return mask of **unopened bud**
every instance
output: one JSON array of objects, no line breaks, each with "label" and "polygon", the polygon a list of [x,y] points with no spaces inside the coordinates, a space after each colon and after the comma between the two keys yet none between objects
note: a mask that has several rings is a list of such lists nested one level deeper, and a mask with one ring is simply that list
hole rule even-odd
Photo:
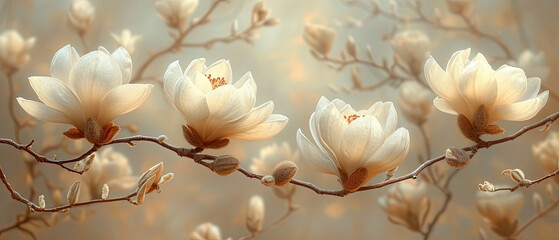
[{"label": "unopened bud", "polygon": [[272,26],[276,25],[280,23],[280,20],[275,18],[269,18],[271,19],[267,19],[264,23],[265,26]]},{"label": "unopened bud", "polygon": [[46,205],[44,198],[44,195],[40,195],[38,198],[39,206],[41,209],[45,209]]},{"label": "unopened bud", "polygon": [[293,177],[294,177],[298,170],[298,168],[296,164],[291,161],[283,161],[274,167],[272,174],[273,178],[274,176],[275,181],[274,185],[279,187],[284,186],[290,182]]},{"label": "unopened bud", "polygon": [[137,191],[137,193],[136,204],[140,204],[144,201],[145,197],[146,194],[151,190],[151,186],[152,186],[155,180],[155,175],[150,176],[152,177],[147,178],[143,184],[141,185]]},{"label": "unopened bud", "polygon": [[261,196],[256,195],[250,198],[246,222],[247,229],[253,234],[258,232],[261,231],[264,217],[264,202]]},{"label": "unopened bud", "polygon": [[80,182],[75,182],[70,188],[68,191],[67,196],[68,203],[71,205],[74,205],[78,200],[79,195],[80,191]]},{"label": "unopened bud", "polygon": [[394,175],[398,168],[398,166],[394,167],[396,168],[390,169],[390,170],[386,172],[386,177],[385,181],[390,180]]},{"label": "unopened bud", "polygon": [[[154,177],[154,179],[152,182],[156,181],[158,182],[162,175],[164,164],[163,166],[163,162],[160,162],[149,169],[140,176],[138,183],[138,188],[139,188],[143,185],[152,177]],[[151,184],[148,189],[148,192],[151,188]]]},{"label": "unopened bud", "polygon": [[88,171],[93,163],[95,158],[95,154],[90,155],[88,158],[87,158],[84,166],[83,171],[84,172]]},{"label": "unopened bud", "polygon": [[165,184],[173,179],[174,175],[173,173],[168,173],[164,175],[163,175],[157,184],[159,186],[161,186]]},{"label": "unopened bud", "polygon": [[354,58],[357,58],[357,47],[354,38],[351,36],[349,36],[347,41],[346,44],[345,49],[348,54],[349,55]]},{"label": "unopened bud", "polygon": [[104,137],[104,133],[103,128],[97,120],[91,117],[88,117],[86,127],[84,133],[85,137],[89,142],[94,144],[103,142]]},{"label": "unopened bud", "polygon": [[168,139],[166,135],[161,135],[157,137],[157,141],[160,143],[162,143],[166,141]]},{"label": "unopened bud", "polygon": [[533,202],[535,207],[537,211],[537,213],[541,213],[542,208],[543,204],[543,201],[541,197],[538,193],[534,193],[533,196]]},{"label": "unopened bud", "polygon": [[496,189],[493,184],[487,181],[483,181],[485,182],[483,184],[479,184],[478,186],[479,190],[487,192],[495,192]]},{"label": "unopened bud", "polygon": [[109,188],[107,184],[104,184],[102,188],[102,193],[101,197],[104,201],[105,200],[108,198],[109,192]]},{"label": "unopened bud", "polygon": [[270,186],[274,185],[275,181],[274,177],[270,175],[266,175],[262,177],[261,182],[262,184],[266,186]]},{"label": "unopened bud", "polygon": [[465,167],[469,164],[470,156],[470,154],[462,149],[450,146],[446,151],[445,155],[445,159],[448,165],[453,168],[457,169],[461,169]]},{"label": "unopened bud", "polygon": [[521,169],[509,169],[502,171],[501,175],[506,175],[508,176],[514,181],[518,183],[524,182],[525,179],[525,175]]},{"label": "unopened bud", "polygon": [[77,161],[74,166],[73,169],[75,171],[80,171],[82,167],[82,165],[83,165],[81,161]]},{"label": "unopened bud", "polygon": [[217,157],[218,158],[212,162],[211,166],[212,170],[221,176],[225,176],[230,174],[236,171],[239,167],[239,160],[234,157],[230,155],[222,155]]}]

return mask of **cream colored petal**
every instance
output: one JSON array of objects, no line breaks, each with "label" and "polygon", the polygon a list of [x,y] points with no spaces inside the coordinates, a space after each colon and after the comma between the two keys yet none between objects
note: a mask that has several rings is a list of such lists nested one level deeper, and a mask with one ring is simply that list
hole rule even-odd
[{"label": "cream colored petal", "polygon": [[378,104],[376,103],[370,108],[372,116],[374,116],[378,120],[380,124],[383,128],[384,134],[384,140],[393,133],[396,128],[398,120],[397,112],[394,107],[392,102],[378,102]]},{"label": "cream colored petal", "polygon": [[541,86],[541,79],[537,77],[527,78],[527,86],[525,91],[522,96],[518,99],[519,102],[534,98],[537,96]]},{"label": "cream colored petal", "polygon": [[178,81],[183,77],[183,73],[178,60],[173,62],[167,67],[163,78],[164,84],[164,90],[167,96],[171,102],[174,98],[175,87]]},{"label": "cream colored petal", "polygon": [[442,98],[438,97],[436,97],[433,101],[434,106],[441,111],[447,113],[455,115],[458,115],[458,111],[455,108],[452,103]]},{"label": "cream colored petal", "polygon": [[49,122],[62,123],[66,123],[71,124],[73,123],[71,119],[63,113],[57,110],[51,108],[42,103],[26,99],[19,97],[17,100],[21,107],[30,115],[38,119]]},{"label": "cream colored petal", "polygon": [[241,117],[253,108],[255,96],[253,92],[246,88],[237,89],[231,85],[224,85],[213,90],[206,94],[207,103],[211,114],[213,118],[228,121],[235,120]]},{"label": "cream colored petal", "polygon": [[126,84],[117,87],[113,89],[103,98],[99,115],[98,120],[102,126],[111,122],[116,117],[127,113],[135,109],[141,105],[149,96],[154,86],[150,84]]},{"label": "cream colored petal", "polygon": [[496,105],[509,104],[517,101],[524,93],[526,89],[527,85],[527,81],[526,76],[523,70],[518,68],[505,65],[495,72],[495,78],[497,82],[498,88],[498,94],[497,98]]},{"label": "cream colored petal", "polygon": [[549,91],[544,91],[535,98],[528,100],[511,104],[507,104],[498,106],[491,112],[490,118],[490,122],[502,120],[515,121],[523,121],[528,120],[535,116],[543,107],[547,103]]},{"label": "cream colored petal", "polygon": [[325,153],[318,148],[305,137],[302,133],[301,129],[298,129],[297,134],[297,144],[301,154],[304,160],[308,162],[319,171],[328,174],[337,175],[337,169],[334,163],[328,157]]},{"label": "cream colored petal", "polygon": [[409,133],[407,129],[403,128],[398,128],[393,134],[389,136],[383,144],[372,156],[365,164],[365,166],[368,170],[369,176],[371,178],[380,173],[385,172],[399,165],[405,158],[409,149],[410,142]]},{"label": "cream colored petal", "polygon": [[51,62],[50,69],[51,76],[60,80],[68,84],[69,75],[72,65],[79,59],[79,55],[74,48],[69,45],[67,45],[62,48],[56,52]]},{"label": "cream colored petal", "polygon": [[340,147],[343,135],[348,125],[346,120],[342,116],[338,110],[333,103],[329,103],[322,111],[317,112],[315,116],[317,123],[317,130],[319,131],[323,141],[332,150],[334,154],[340,154]]},{"label": "cream colored petal", "polygon": [[[315,141],[322,152],[329,155],[329,158],[333,161],[337,168],[341,167],[340,166],[338,162],[337,157],[333,150],[331,148],[324,140],[321,134],[319,121],[318,120],[316,116],[317,116],[317,112],[322,111],[326,106],[323,107],[323,108],[316,112],[312,113],[309,119],[309,128],[314,141]],[[319,104],[321,104],[319,100]]]},{"label": "cream colored petal", "polygon": [[256,94],[257,88],[257,86],[250,71],[249,71],[239,80],[237,82],[236,81],[234,85],[236,88],[240,88],[247,84],[251,87],[252,91]]},{"label": "cream colored petal", "polygon": [[206,59],[204,58],[199,58],[194,60],[187,66],[187,67],[185,70],[184,75],[192,78],[195,72],[201,72],[203,75],[207,68],[205,65]]},{"label": "cream colored petal", "polygon": [[83,56],[74,64],[70,73],[69,83],[74,89],[81,102],[82,108],[85,112],[87,116],[97,117],[102,98],[112,89],[122,84],[122,75],[119,65],[114,61],[112,57],[103,51],[93,51]]},{"label": "cream colored petal", "polygon": [[425,77],[428,84],[435,93],[443,98],[453,101],[455,99],[460,98],[460,94],[458,91],[457,86],[455,82],[448,73],[443,70],[433,58],[431,55],[427,60],[424,67]]},{"label": "cream colored petal", "polygon": [[122,77],[122,84],[126,84],[130,82],[130,80],[132,72],[132,62],[131,57],[127,50],[123,47],[118,47],[111,55],[111,56],[116,62],[119,66],[121,71]]},{"label": "cream colored petal", "polygon": [[450,59],[446,67],[446,71],[454,81],[457,87],[459,78],[466,65],[465,63],[469,60],[468,59],[471,49],[469,47],[468,49],[455,52]]},{"label": "cream colored petal", "polygon": [[209,80],[203,73],[199,72],[194,72],[191,79],[194,84],[205,94],[210,93],[208,92],[212,91],[212,85]]},{"label": "cream colored petal", "polygon": [[288,118],[282,115],[278,114],[272,114],[269,119],[265,122],[258,125],[246,131],[233,134],[228,137],[231,139],[241,140],[248,141],[252,141],[263,140],[268,139],[276,135],[284,129],[288,122]]},{"label": "cream colored petal", "polygon": [[83,112],[80,105],[80,101],[68,87],[61,80],[50,77],[30,77],[29,80],[31,86],[41,101],[49,107],[64,113],[65,114],[76,122],[84,120]]},{"label": "cream colored petal", "polygon": [[175,89],[175,98],[174,100],[175,106],[179,112],[183,114],[183,116],[189,125],[195,128],[202,137],[206,129],[202,127],[207,122],[210,115],[210,111],[205,96],[198,87],[196,87],[188,77],[184,77],[181,81],[177,82]]},{"label": "cream colored petal", "polygon": [[477,61],[473,61],[465,68],[460,77],[458,86],[460,92],[468,104],[474,108],[476,108],[481,105],[491,106],[496,102],[498,91],[497,81],[495,80],[494,71],[488,63],[482,60]]},{"label": "cream colored petal", "polygon": [[373,153],[383,144],[384,140],[383,130],[381,125],[376,118],[369,116],[364,116],[356,119],[350,123],[343,135],[343,139],[341,143],[341,156],[339,159],[340,164],[345,172],[349,173],[353,173],[357,168],[362,167],[369,158],[369,154]]},{"label": "cream colored petal", "polygon": [[208,135],[208,139],[219,139],[232,134],[235,133],[247,131],[264,122],[269,119],[272,114],[274,107],[273,101],[270,101],[257,107],[253,109],[242,117],[236,120],[232,121],[226,123],[218,129],[215,129],[209,137]]},{"label": "cream colored petal", "polygon": [[213,79],[214,78],[220,77],[224,78],[225,82],[229,84],[231,84],[232,80],[232,72],[230,64],[228,60],[226,60],[222,59],[214,63],[210,66],[208,68],[204,74],[211,75]]}]

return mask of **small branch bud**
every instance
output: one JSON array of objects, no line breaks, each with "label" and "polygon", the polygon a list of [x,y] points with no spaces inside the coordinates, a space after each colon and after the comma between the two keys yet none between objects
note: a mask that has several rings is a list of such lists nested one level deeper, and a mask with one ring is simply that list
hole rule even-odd
[{"label": "small branch bud", "polygon": [[44,195],[40,195],[38,198],[39,206],[41,209],[45,209],[46,204],[45,202]]},{"label": "small branch bud", "polygon": [[159,186],[161,186],[165,184],[173,179],[174,175],[173,173],[168,173],[164,175],[163,175],[157,184]]},{"label": "small branch bud", "polygon": [[240,164],[238,160],[234,157],[230,155],[221,155],[223,156],[218,156],[217,158],[211,165],[212,170],[221,176],[225,176],[230,174],[234,172],[238,169]]},{"label": "small branch bud", "polygon": [[470,154],[462,149],[450,146],[446,151],[445,155],[445,159],[448,165],[453,168],[457,169],[461,169],[465,167],[469,164],[470,156]]},{"label": "small branch bud", "polygon": [[289,183],[292,178],[294,177],[298,170],[298,168],[296,164],[291,161],[284,161],[280,163],[273,169],[272,177],[273,176],[275,180],[274,186],[280,186],[278,187],[284,186]]},{"label": "small branch bud", "polygon": [[67,198],[68,202],[70,205],[74,205],[78,200],[79,195],[80,191],[80,182],[75,182],[70,188],[67,194]]},{"label": "small branch bud", "polygon": [[261,182],[262,184],[266,186],[270,186],[274,185],[275,181],[274,177],[270,175],[266,175],[262,177]]},{"label": "small branch bud", "polygon": [[525,183],[525,175],[521,169],[508,169],[501,172],[502,175],[506,175],[510,177],[511,179],[517,183]]},{"label": "small branch bud", "polygon": [[101,197],[104,201],[105,200],[108,198],[109,192],[109,188],[107,184],[104,184],[102,188],[102,193]]}]

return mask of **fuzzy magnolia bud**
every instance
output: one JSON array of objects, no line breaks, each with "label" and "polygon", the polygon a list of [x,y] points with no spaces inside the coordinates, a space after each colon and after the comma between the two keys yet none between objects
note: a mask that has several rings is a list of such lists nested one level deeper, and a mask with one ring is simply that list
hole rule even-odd
[{"label": "fuzzy magnolia bud", "polygon": [[104,184],[102,188],[102,193],[101,197],[104,201],[105,200],[108,198],[109,192],[109,188],[107,184]]},{"label": "fuzzy magnolia bud", "polygon": [[491,183],[487,181],[483,181],[485,182],[483,184],[479,184],[478,186],[479,190],[487,192],[495,192],[496,189],[494,185]]},{"label": "fuzzy magnolia bud", "polygon": [[280,163],[273,169],[273,171],[272,175],[275,180],[274,186],[284,186],[290,182],[293,177],[294,177],[298,170],[298,168],[296,164],[291,161],[284,161]]},{"label": "fuzzy magnolia bud", "polygon": [[80,182],[75,182],[70,188],[68,191],[67,195],[67,199],[70,205],[74,205],[78,200],[79,195],[80,191]]},{"label": "fuzzy magnolia bud", "polygon": [[258,232],[261,231],[264,217],[264,202],[261,196],[255,195],[250,199],[249,204],[246,222],[247,229],[253,233],[253,234]]},{"label": "fuzzy magnolia bud", "polygon": [[91,143],[93,143],[93,144],[102,142],[104,137],[103,128],[95,118],[89,117],[87,120],[87,122],[84,134],[86,139]]},{"label": "fuzzy magnolia bud", "polygon": [[42,209],[44,209],[46,205],[44,197],[44,195],[40,195],[38,198],[39,206]]},{"label": "fuzzy magnolia bud", "polygon": [[234,157],[230,155],[221,155],[223,156],[218,156],[217,158],[211,165],[212,170],[221,176],[225,176],[230,174],[236,171],[239,167],[239,160]]},{"label": "fuzzy magnolia bud", "polygon": [[262,177],[261,182],[262,184],[266,186],[270,186],[274,185],[275,181],[274,177],[270,175],[266,175]]},{"label": "fuzzy magnolia bud", "polygon": [[446,151],[445,155],[445,159],[448,165],[453,168],[460,169],[465,167],[468,165],[470,158],[470,154],[462,149],[450,146]]},{"label": "fuzzy magnolia bud", "polygon": [[525,175],[523,171],[520,169],[509,169],[502,171],[501,175],[506,175],[508,176],[514,181],[519,184],[526,184],[528,180],[526,178],[525,180]]}]

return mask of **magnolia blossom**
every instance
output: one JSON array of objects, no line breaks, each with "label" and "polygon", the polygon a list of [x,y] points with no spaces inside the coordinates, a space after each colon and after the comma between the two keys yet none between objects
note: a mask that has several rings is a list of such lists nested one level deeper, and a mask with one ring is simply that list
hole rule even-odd
[{"label": "magnolia blossom", "polygon": [[140,106],[147,99],[154,85],[148,84],[129,84],[132,68],[132,64],[130,56],[124,48],[119,48],[111,54],[102,46],[97,50],[80,57],[74,48],[68,45],[55,53],[50,66],[51,77],[43,76],[29,77],[30,85],[43,103],[21,98],[17,99],[22,108],[30,115],[41,120],[50,122],[71,124],[77,128],[64,133],[71,138],[81,138],[86,137],[91,143],[104,143],[110,140],[118,131],[118,126],[112,126],[111,121],[118,116],[129,112]]},{"label": "magnolia blossom", "polygon": [[310,24],[305,27],[303,36],[305,41],[312,47],[314,51],[318,53],[326,56],[331,51],[336,33],[333,29],[322,25],[316,24]]},{"label": "magnolia blossom", "polygon": [[250,72],[246,73],[242,78],[232,85],[232,72],[228,60],[220,60],[207,67],[204,59],[200,58],[191,62],[183,73],[178,60],[170,64],[167,69],[164,76],[164,89],[168,97],[187,122],[187,126],[183,128],[187,141],[194,146],[208,148],[217,148],[224,147],[230,139],[245,140],[250,141],[267,139],[277,134],[284,128],[288,121],[287,117],[277,114],[271,114],[275,104],[271,101],[254,108],[257,87]]},{"label": "magnolia blossom", "polygon": [[0,67],[3,72],[7,74],[12,74],[23,65],[28,62],[30,58],[29,53],[30,49],[34,46],[36,39],[33,37],[25,39],[15,30],[8,30],[0,33]]},{"label": "magnolia blossom", "polygon": [[280,163],[284,161],[291,161],[295,162],[298,158],[299,152],[293,151],[287,142],[283,142],[280,146],[276,143],[269,146],[263,147],[260,151],[259,157],[253,158],[250,168],[253,173],[260,174],[271,174],[274,168]]},{"label": "magnolia blossom", "polygon": [[428,212],[430,202],[426,195],[426,185],[415,180],[407,180],[392,186],[386,195],[379,198],[378,202],[386,213],[391,221],[400,223],[414,231],[419,231],[424,223],[424,217]]},{"label": "magnolia blossom", "polygon": [[400,85],[398,98],[401,111],[408,120],[418,123],[422,123],[426,121],[427,115],[433,110],[432,103],[432,94],[430,90],[424,87],[417,82],[413,81],[406,81]]},{"label": "magnolia blossom", "polygon": [[545,82],[550,71],[550,70],[543,52],[534,53],[533,51],[527,49],[522,52],[518,57],[517,61],[510,61],[509,64],[523,69],[526,73],[526,75],[530,76],[534,76],[542,78]]},{"label": "magnolia blossom", "polygon": [[199,225],[198,225],[196,229],[192,232],[190,233],[189,238],[191,240],[222,240],[221,235],[219,227],[212,223],[204,223]]},{"label": "magnolia blossom", "polygon": [[121,152],[114,151],[112,147],[107,147],[97,154],[89,170],[84,175],[84,180],[88,187],[92,198],[101,198],[104,185],[105,183],[110,190],[124,189],[128,189],[136,186],[137,181],[137,177],[132,176],[132,170],[126,157]]},{"label": "magnolia blossom", "polygon": [[180,28],[184,23],[184,22],[188,17],[196,8],[199,2],[198,0],[155,0],[155,7],[160,16],[164,19],[169,26],[174,27]]},{"label": "magnolia blossom", "polygon": [[[558,170],[559,158],[559,132],[551,132],[544,141],[541,142],[532,146],[532,151],[534,156],[547,173],[551,173]],[[559,177],[554,177],[555,182],[559,184]]]},{"label": "magnolia blossom", "polygon": [[264,219],[264,202],[261,196],[256,195],[251,197],[248,208],[246,220],[246,225],[249,230],[253,233],[256,233],[262,230],[262,227]]},{"label": "magnolia blossom", "polygon": [[417,74],[421,71],[421,67],[428,56],[429,52],[429,46],[430,40],[426,34],[418,30],[408,30],[397,33],[391,40],[391,45],[397,59],[406,63],[412,73]]},{"label": "magnolia blossom", "polygon": [[80,34],[84,34],[88,32],[91,24],[95,16],[95,9],[91,3],[87,0],[72,0],[70,8],[68,12],[68,19],[71,26]]},{"label": "magnolia blossom", "polygon": [[133,35],[129,29],[123,29],[120,35],[114,34],[116,33],[111,33],[111,36],[115,43],[119,46],[123,47],[132,55],[133,55],[135,51],[135,47],[136,43],[141,37],[140,35]]},{"label": "magnolia blossom", "polygon": [[425,64],[425,74],[428,84],[438,96],[433,102],[435,106],[441,111],[459,116],[459,125],[464,135],[472,140],[477,140],[482,134],[498,134],[505,132],[499,126],[489,124],[499,120],[524,121],[534,117],[545,104],[548,98],[548,90],[538,95],[540,87],[541,78],[527,78],[523,70],[519,68],[504,65],[494,71],[482,54],[478,53],[472,60],[468,60],[470,49],[466,49],[453,54],[444,71],[431,56]]},{"label": "magnolia blossom", "polygon": [[524,202],[524,196],[519,192],[500,191],[494,192],[485,192],[479,191],[476,196],[476,207],[479,213],[483,216],[485,221],[491,225],[493,230],[500,235],[506,237],[510,236],[515,230],[518,222],[517,217],[523,206]]},{"label": "magnolia blossom", "polygon": [[321,172],[338,176],[341,184],[346,191],[355,191],[379,173],[386,172],[396,167],[404,160],[409,148],[410,141],[408,130],[404,128],[396,129],[398,118],[395,108],[391,102],[377,102],[368,109],[357,111],[341,100],[337,99],[330,101],[322,96],[309,120],[309,126],[314,144],[302,133],[300,128],[297,133],[297,143],[303,158],[308,161]]},{"label": "magnolia blossom", "polygon": [[448,8],[452,13],[457,14],[464,14],[468,12],[471,8],[473,4],[472,5],[473,0],[446,0],[446,1]]}]

